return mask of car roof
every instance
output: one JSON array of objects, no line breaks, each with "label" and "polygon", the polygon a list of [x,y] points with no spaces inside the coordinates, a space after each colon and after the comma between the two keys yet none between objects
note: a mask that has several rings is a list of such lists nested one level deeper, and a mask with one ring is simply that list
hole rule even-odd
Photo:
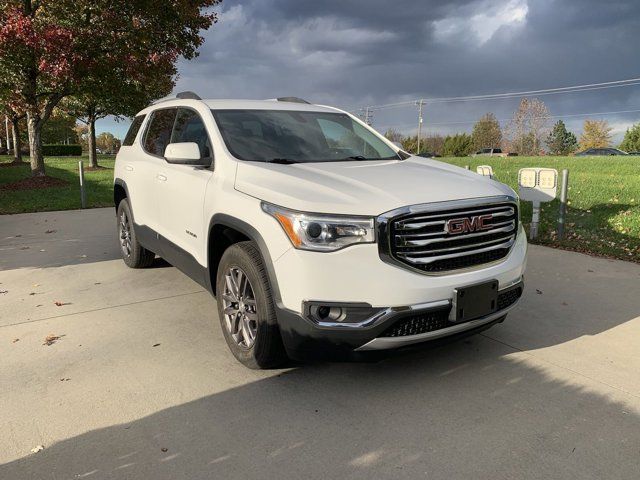
[{"label": "car roof", "polygon": [[145,114],[157,109],[180,106],[189,106],[193,107],[200,106],[204,103],[207,107],[213,110],[226,110],[230,109],[239,110],[259,110],[302,111],[332,113],[343,112],[339,109],[327,106],[304,103],[273,100],[257,100],[235,99],[204,99],[200,100],[188,99],[171,99],[167,100],[162,100],[151,105],[140,112],[140,114]]}]

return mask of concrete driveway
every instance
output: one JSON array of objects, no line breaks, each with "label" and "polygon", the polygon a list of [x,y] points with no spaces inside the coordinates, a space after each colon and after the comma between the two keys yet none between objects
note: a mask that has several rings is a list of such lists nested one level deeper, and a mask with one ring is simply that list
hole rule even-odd
[{"label": "concrete driveway", "polygon": [[[337,478],[520,479],[638,479],[640,475],[640,266],[532,246],[525,298],[505,323],[469,339],[390,357],[375,363],[330,363],[292,366],[283,370],[251,371],[238,364],[228,352],[219,325],[213,299],[192,281],[160,260],[149,270],[128,270],[118,257],[113,209],[0,216],[0,479],[317,479]],[[50,345],[42,345],[49,334],[61,337]],[[37,445],[45,446],[39,453],[29,453]]]}]

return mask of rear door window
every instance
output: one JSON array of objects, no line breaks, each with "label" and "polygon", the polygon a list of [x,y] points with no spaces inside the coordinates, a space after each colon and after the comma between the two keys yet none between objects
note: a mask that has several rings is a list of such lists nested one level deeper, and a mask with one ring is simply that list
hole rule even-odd
[{"label": "rear door window", "polygon": [[174,123],[176,118],[177,108],[172,108],[154,111],[151,115],[151,118],[148,125],[144,140],[144,149],[149,153],[156,156],[163,157],[166,146],[170,143]]},{"label": "rear door window", "polygon": [[146,116],[147,115],[140,115],[135,117],[128,131],[122,144],[124,146],[129,146],[133,145],[142,124]]}]

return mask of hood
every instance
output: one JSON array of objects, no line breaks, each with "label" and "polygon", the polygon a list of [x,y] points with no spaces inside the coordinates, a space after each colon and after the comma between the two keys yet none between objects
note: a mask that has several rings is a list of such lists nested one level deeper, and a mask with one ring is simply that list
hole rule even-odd
[{"label": "hood", "polygon": [[297,210],[318,213],[332,213],[375,216],[399,207],[415,204],[501,195],[515,195],[512,189],[505,185],[464,169],[433,160],[419,157],[411,157],[405,160],[374,161],[325,162],[287,165],[244,161],[238,162],[235,189],[270,203]]}]

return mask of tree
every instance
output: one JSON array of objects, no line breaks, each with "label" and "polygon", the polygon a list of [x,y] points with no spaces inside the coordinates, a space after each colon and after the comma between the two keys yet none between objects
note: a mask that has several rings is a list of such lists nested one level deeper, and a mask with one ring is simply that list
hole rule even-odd
[{"label": "tree", "polygon": [[45,168],[42,153],[42,128],[54,109],[63,98],[81,90],[83,79],[91,79],[104,70],[106,65],[122,65],[123,78],[134,78],[141,68],[153,68],[169,59],[174,63],[181,56],[189,60],[197,55],[197,50],[203,41],[199,31],[209,28],[216,19],[215,13],[205,9],[219,3],[219,0],[178,0],[163,3],[161,8],[149,0],[0,0],[0,71],[9,84],[14,86],[12,101],[15,110],[27,113],[32,175],[44,176]]},{"label": "tree", "polygon": [[539,155],[542,150],[543,140],[548,134],[550,119],[549,111],[543,102],[535,98],[529,99],[523,97],[508,127],[511,148],[516,150],[521,155]]},{"label": "tree", "polygon": [[502,143],[502,132],[499,122],[493,113],[487,113],[479,119],[473,127],[472,136],[473,146],[474,150],[479,150],[485,148],[493,148],[500,147]]},{"label": "tree", "polygon": [[121,141],[115,137],[112,133],[108,132],[104,132],[97,136],[96,141],[96,147],[100,149],[104,153],[116,153],[119,149],[121,145]]},{"label": "tree", "polygon": [[636,151],[640,151],[640,123],[639,123],[632,126],[631,128],[626,130],[623,140],[619,147],[622,150],[628,152]]},{"label": "tree", "polygon": [[599,148],[605,148],[611,146],[611,128],[606,120],[585,120],[582,134],[580,138],[580,149]]},{"label": "tree", "polygon": [[[428,134],[428,135],[421,137],[421,152],[425,152],[441,155],[443,150],[444,142],[445,138],[441,135],[437,134]],[[417,134],[412,136],[405,136],[399,141],[407,152],[417,153]]]},{"label": "tree", "polygon": [[126,116],[130,118],[154,100],[169,95],[175,84],[176,69],[174,59],[170,56],[161,59],[157,58],[154,65],[140,64],[136,70],[131,67],[126,72],[121,64],[105,65],[91,76],[84,79],[78,93],[67,99],[63,102],[63,108],[88,127],[86,138],[89,157],[89,167],[94,168],[99,168],[96,152],[96,138],[95,127],[96,121],[109,115],[117,117]]},{"label": "tree", "polygon": [[547,138],[546,143],[550,153],[553,155],[567,155],[576,151],[578,145],[576,137],[573,133],[568,131],[563,121],[562,120],[558,120]]},{"label": "tree", "polygon": [[6,146],[8,155],[11,145],[13,145],[13,151],[14,159],[11,164],[22,164],[21,140],[20,125],[21,120],[26,116],[13,109],[10,100],[12,93],[11,87],[4,78],[0,78],[0,113],[6,117],[11,124],[11,143]]},{"label": "tree", "polygon": [[43,144],[58,144],[77,143],[78,140],[75,128],[76,123],[75,118],[56,108],[52,113],[48,121],[43,125],[42,134],[42,140]]},{"label": "tree", "polygon": [[401,143],[403,141],[404,137],[400,132],[392,128],[387,130],[384,134],[385,137],[392,142],[397,142]]},{"label": "tree", "polygon": [[452,135],[444,138],[443,153],[444,156],[451,156],[460,157],[469,155],[473,149],[473,144],[471,135],[464,133]]}]

